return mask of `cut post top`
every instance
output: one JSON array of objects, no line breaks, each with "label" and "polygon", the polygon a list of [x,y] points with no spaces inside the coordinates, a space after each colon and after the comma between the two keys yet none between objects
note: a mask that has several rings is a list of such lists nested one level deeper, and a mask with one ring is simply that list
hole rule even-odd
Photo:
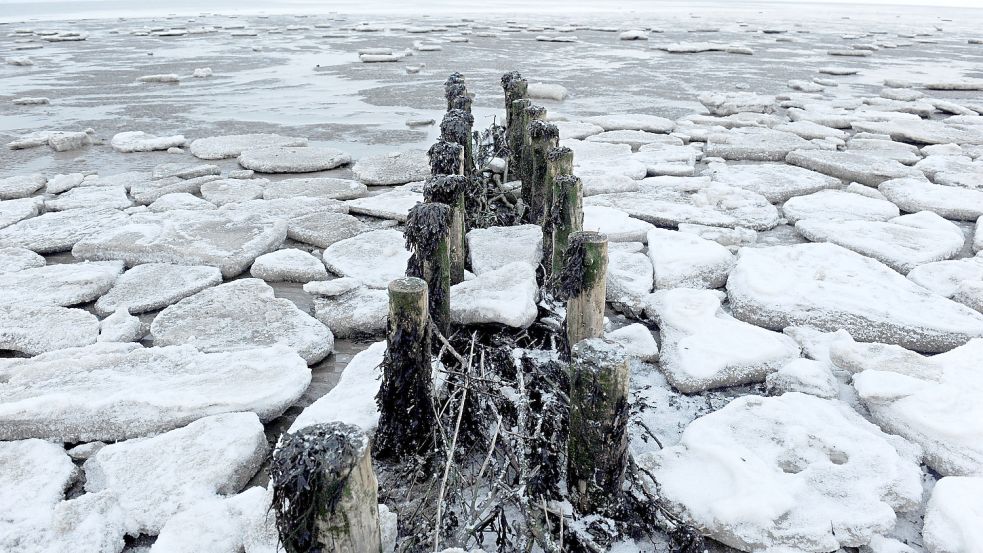
[{"label": "cut post top", "polygon": [[413,277],[401,277],[390,281],[388,288],[390,294],[409,295],[418,295],[427,291],[427,285],[425,281],[419,278]]}]

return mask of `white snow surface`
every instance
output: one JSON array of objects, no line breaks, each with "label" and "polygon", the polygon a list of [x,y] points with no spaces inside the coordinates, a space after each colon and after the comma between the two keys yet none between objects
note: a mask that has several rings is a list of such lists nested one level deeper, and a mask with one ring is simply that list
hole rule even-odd
[{"label": "white snow surface", "polygon": [[518,261],[478,275],[473,279],[451,286],[450,304],[451,318],[456,324],[476,324],[497,323],[518,328],[525,328],[534,323],[539,312],[536,303],[539,289],[536,280],[535,269],[526,262]]},{"label": "white snow surface", "polygon": [[946,477],[939,480],[934,487],[926,508],[923,536],[926,551],[930,553],[978,553],[983,543],[983,527],[980,523],[983,518],[983,477]]},{"label": "white snow surface", "polygon": [[813,242],[831,242],[875,259],[904,274],[923,264],[950,259],[962,251],[965,240],[962,230],[954,224],[929,211],[899,216],[887,221],[825,221],[817,219],[798,221],[795,226],[796,231]]},{"label": "white snow surface", "polygon": [[944,476],[983,476],[983,375],[978,368],[983,351],[983,339],[975,339],[962,346],[940,355],[925,357],[896,348],[888,348],[880,355],[873,355],[870,345],[837,341],[833,349],[853,350],[856,366],[851,370],[862,369],[853,378],[853,383],[873,420],[885,429],[922,446],[926,464]]},{"label": "white snow surface", "polygon": [[764,381],[765,377],[799,356],[799,347],[792,338],[735,319],[721,309],[721,294],[713,291],[683,288],[653,292],[645,301],[646,314],[658,322],[661,340],[660,365],[670,383],[682,393],[692,393],[711,389]]},{"label": "white snow surface", "polygon": [[253,278],[244,278],[209,288],[181,300],[160,312],[150,326],[155,345],[190,345],[206,352],[229,351],[284,344],[293,349],[310,364],[317,363],[333,351],[334,339],[329,329],[287,299],[274,297],[274,289],[261,280]]},{"label": "white snow surface", "polygon": [[657,228],[653,228],[647,233],[648,253],[654,268],[654,281],[656,289],[683,288],[720,288],[727,282],[728,274],[735,264],[735,258],[725,247],[716,242],[702,238],[693,234]]},{"label": "white snow surface", "polygon": [[156,535],[172,516],[201,502],[213,499],[219,494],[228,495],[236,493],[242,489],[264,461],[269,448],[260,421],[254,413],[225,413],[199,419],[183,427],[148,438],[138,438],[107,445],[84,463],[86,492],[97,492],[108,489],[116,492],[126,517],[130,533]]},{"label": "white snow surface", "polygon": [[381,366],[386,348],[386,341],[381,341],[373,344],[353,357],[343,371],[338,383],[333,389],[306,408],[297,418],[288,431],[295,432],[310,425],[337,421],[357,426],[368,435],[373,434],[378,423],[379,413],[375,398],[378,393],[381,382]]},{"label": "white snow surface", "polygon": [[110,441],[145,436],[173,429],[205,416],[233,411],[254,411],[264,423],[278,416],[301,395],[310,383],[311,373],[305,361],[292,350],[282,345],[228,352],[206,354],[186,345],[166,347],[142,348],[135,344],[102,343],[80,348],[63,349],[28,359],[16,359],[0,365],[0,441],[37,437],[61,442]]},{"label": "white snow surface", "polygon": [[834,551],[841,546],[860,546],[895,527],[896,512],[914,509],[920,501],[922,492],[917,448],[897,437],[882,432],[843,403],[793,392],[777,397],[743,396],[719,410],[696,420],[685,429],[679,444],[661,451],[643,454],[636,461],[652,472],[661,495],[678,514],[715,539],[743,551],[772,550],[818,552]]},{"label": "white snow surface", "polygon": [[477,275],[496,270],[515,262],[524,262],[535,270],[543,260],[543,234],[541,225],[528,224],[509,227],[493,227],[472,229],[467,233],[466,238],[472,271]]},{"label": "white snow surface", "polygon": [[411,253],[405,248],[405,239],[401,230],[383,229],[364,233],[333,243],[323,251],[323,259],[326,266],[330,271],[340,276],[356,278],[371,288],[386,289],[391,280],[405,276],[406,265]]},{"label": "white snow surface", "polygon": [[199,211],[176,210],[163,213],[146,213],[132,216],[127,224],[105,229],[78,241],[72,249],[74,257],[89,260],[102,260],[117,259],[125,261],[128,266],[152,262],[185,265],[206,265],[220,268],[224,277],[230,278],[244,271],[260,255],[278,247],[286,237],[287,226],[285,222],[266,221],[258,216],[247,213],[240,214],[233,210]]},{"label": "white snow surface", "polygon": [[896,344],[923,352],[947,351],[983,334],[983,316],[967,307],[930,292],[877,261],[833,244],[815,243],[761,248],[744,248],[739,252],[736,265],[727,280],[727,291],[734,316],[747,322],[779,331],[788,326],[805,325],[828,331],[846,329],[856,340]]}]

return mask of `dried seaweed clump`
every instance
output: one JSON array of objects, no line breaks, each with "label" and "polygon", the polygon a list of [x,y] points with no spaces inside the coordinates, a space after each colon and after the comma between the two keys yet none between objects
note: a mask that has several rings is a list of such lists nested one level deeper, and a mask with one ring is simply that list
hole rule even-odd
[{"label": "dried seaweed clump", "polygon": [[504,74],[501,79],[501,83],[504,90],[507,92],[514,87],[516,83],[524,80],[521,75],[518,71],[511,71]]},{"label": "dried seaweed clump", "polygon": [[438,140],[428,151],[431,168],[431,173],[435,175],[445,175],[456,174],[460,171],[461,157],[463,146],[446,140]]},{"label": "dried seaweed clump", "polygon": [[467,90],[465,85],[462,81],[458,83],[445,84],[445,97],[449,102],[453,100],[458,97],[467,96]]},{"label": "dried seaweed clump", "polygon": [[562,273],[554,276],[557,280],[556,294],[558,299],[566,300],[577,296],[590,285],[597,276],[592,273],[586,245],[597,240],[604,235],[594,232],[577,232],[570,236],[565,255],[566,264]]},{"label": "dried seaweed clump", "polygon": [[529,132],[532,139],[558,140],[559,136],[558,128],[553,124],[540,120],[536,120],[529,123]]},{"label": "dried seaweed clump", "polygon": [[537,120],[542,120],[545,116],[547,111],[545,107],[537,105],[528,105],[524,110],[526,114],[530,121]]},{"label": "dried seaweed clump", "polygon": [[423,192],[425,202],[436,202],[450,205],[454,205],[458,200],[460,194],[466,191],[471,179],[461,175],[439,175],[428,178],[424,185]]},{"label": "dried seaweed clump", "polygon": [[474,121],[474,116],[461,109],[450,109],[444,116],[440,126],[441,132],[441,136],[444,140],[464,145],[471,139],[471,131]]},{"label": "dried seaweed clump", "polygon": [[553,162],[559,161],[567,156],[573,156],[573,151],[569,147],[564,146],[548,149],[547,156],[547,160]]},{"label": "dried seaweed clump", "polygon": [[273,487],[272,509],[276,515],[276,524],[281,542],[288,553],[316,551],[316,521],[334,513],[350,474],[367,445],[367,439],[358,427],[338,422],[308,426],[292,434],[284,434],[281,443],[274,452],[269,471]]},{"label": "dried seaweed clump", "polygon": [[442,203],[417,203],[409,212],[404,230],[406,246],[412,253],[407,265],[407,276],[423,278],[422,265],[425,260],[431,260],[436,256],[441,240],[447,236],[451,219],[452,212],[450,206]]},{"label": "dried seaweed clump", "polygon": [[464,76],[459,72],[454,71],[450,74],[445,81],[444,85],[446,90],[449,86],[456,84],[464,84],[465,80]]}]

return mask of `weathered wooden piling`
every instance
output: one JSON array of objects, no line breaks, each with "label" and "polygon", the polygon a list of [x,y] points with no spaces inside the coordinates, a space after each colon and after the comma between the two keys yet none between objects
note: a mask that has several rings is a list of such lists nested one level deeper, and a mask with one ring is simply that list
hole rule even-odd
[{"label": "weathered wooden piling", "polygon": [[516,104],[515,101],[526,98],[528,83],[518,72],[513,71],[503,75],[501,82],[505,95],[506,125],[506,141],[510,151],[508,173],[514,178],[519,175],[519,163],[520,153],[523,143],[522,138],[525,127],[519,120],[520,114],[528,105]]},{"label": "weathered wooden piling", "polygon": [[382,381],[377,398],[380,414],[374,447],[379,458],[389,458],[415,453],[432,442],[436,422],[433,407],[433,395],[427,285],[421,278],[406,277],[393,280],[389,285],[389,315],[387,327],[387,346],[382,365]]},{"label": "weathered wooden piling", "polygon": [[570,235],[575,232],[583,230],[583,207],[582,182],[577,176],[565,174],[557,176],[551,180],[551,194],[553,201],[550,230],[551,240],[551,274],[562,274],[566,265],[566,254]]},{"label": "weathered wooden piling", "polygon": [[432,175],[446,175],[463,174],[464,169],[464,149],[461,145],[441,139],[434,143],[428,151],[428,156],[430,161],[431,171]]},{"label": "weathered wooden piling", "polygon": [[473,155],[472,132],[474,120],[473,116],[469,113],[460,109],[450,109],[444,116],[440,125],[441,133],[441,138],[446,141],[458,144],[464,148],[464,175],[470,176],[475,174],[475,168]]},{"label": "weathered wooden piling", "polygon": [[516,144],[512,145],[512,127],[507,128],[507,142],[510,151],[507,180],[518,180],[522,182],[521,194],[524,204],[528,205],[531,182],[527,176],[529,164],[528,150],[530,141],[528,133],[529,113],[528,108],[532,107],[531,101],[526,99],[518,99],[513,102],[513,119],[512,124],[516,129]]},{"label": "weathered wooden piling", "polygon": [[470,95],[465,94],[465,95],[456,96],[449,105],[451,109],[458,109],[470,114],[472,113],[472,107],[473,101]]},{"label": "weathered wooden piling", "polygon": [[453,210],[447,204],[431,202],[417,204],[410,209],[404,230],[407,248],[411,252],[406,271],[407,276],[421,278],[427,283],[429,294],[429,316],[440,332],[446,336],[449,332],[450,322],[451,248],[450,234]]},{"label": "weathered wooden piling", "polygon": [[[528,124],[529,142],[528,154],[529,162],[528,172],[530,183],[528,210],[529,223],[543,225],[550,204],[549,189],[547,185],[547,155],[550,150],[558,146],[558,128],[554,125],[541,120],[533,120]],[[528,107],[527,112],[532,120],[533,114]],[[525,152],[522,160],[525,164]],[[523,175],[523,184],[527,176]]]},{"label": "weathered wooden piling", "polygon": [[454,109],[453,102],[455,98],[462,96],[467,96],[465,77],[460,72],[454,72],[449,75],[444,84],[445,97],[447,101],[447,111]]},{"label": "weathered wooden piling", "polygon": [[590,338],[572,346],[570,369],[570,412],[568,454],[568,479],[571,502],[582,513],[605,512],[615,507],[621,495],[621,488],[627,464],[627,447],[628,443],[627,424],[628,415],[629,357],[623,347],[614,342],[599,338]]},{"label": "weathered wooden piling", "polygon": [[463,282],[467,255],[465,238],[467,230],[466,226],[465,203],[467,189],[471,181],[466,177],[458,175],[436,175],[426,181],[423,191],[425,202],[435,202],[451,206],[452,212],[449,233],[450,259],[450,285]]},{"label": "weathered wooden piling", "polygon": [[[582,221],[582,214],[574,212],[568,210],[580,210],[582,202],[571,205],[562,205],[557,202],[564,199],[558,197],[559,190],[556,181],[559,177],[572,174],[573,168],[573,151],[565,147],[557,147],[549,150],[546,155],[546,170],[544,187],[545,203],[542,228],[543,232],[543,247],[546,275],[554,273],[554,265],[553,260],[556,255],[553,237],[554,229],[560,225],[559,219],[564,216],[568,222]],[[559,252],[561,260],[565,249],[567,232],[562,238],[562,245],[564,249]],[[566,207],[568,212],[561,214],[559,211]],[[582,224],[572,230],[582,230]]]},{"label": "weathered wooden piling", "polygon": [[607,255],[607,236],[601,233],[586,231],[580,231],[570,234],[564,261],[566,265],[559,277],[559,294],[566,299],[566,327],[568,344],[570,347],[585,339],[602,337],[603,333],[603,325],[606,289]]},{"label": "weathered wooden piling", "polygon": [[285,434],[273,455],[270,472],[273,489],[273,507],[281,543],[287,553],[307,553],[312,550],[327,553],[355,553],[367,551],[380,551],[381,545],[377,494],[378,484],[373,470],[368,437],[359,427],[339,422],[309,426],[291,434]]}]

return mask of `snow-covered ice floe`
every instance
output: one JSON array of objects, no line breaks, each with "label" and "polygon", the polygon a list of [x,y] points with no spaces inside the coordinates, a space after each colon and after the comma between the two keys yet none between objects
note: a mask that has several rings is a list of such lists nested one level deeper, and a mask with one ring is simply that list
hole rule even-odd
[{"label": "snow-covered ice floe", "polygon": [[858,547],[892,530],[897,519],[896,512],[912,510],[920,504],[922,489],[917,447],[896,436],[886,434],[843,403],[793,392],[777,397],[744,396],[736,399],[720,410],[697,419],[684,430],[679,445],[639,456],[637,462],[655,477],[660,495],[678,515],[718,541],[744,551],[787,550],[818,552],[834,551],[843,546]]},{"label": "snow-covered ice floe", "polygon": [[887,431],[901,436],[923,447],[925,463],[944,476],[983,475],[983,380],[980,370],[980,360],[983,355],[983,340],[975,339],[962,346],[936,356],[924,357],[896,346],[858,343],[848,340],[834,342],[831,347],[831,358],[835,365],[854,374],[853,384],[874,421]]},{"label": "snow-covered ice floe", "polygon": [[14,440],[34,437],[62,442],[111,441],[151,435],[179,427],[205,416],[226,412],[253,411],[265,422],[277,417],[302,394],[310,383],[311,373],[305,361],[292,349],[283,345],[216,353],[203,353],[190,346],[142,348],[135,344],[102,343],[81,348],[69,348],[26,359],[5,360],[0,366],[0,440]]},{"label": "snow-covered ice floe", "polygon": [[98,232],[89,232],[72,247],[74,257],[90,260],[120,259],[131,266],[151,262],[213,266],[219,268],[227,279],[247,269],[257,256],[277,248],[286,237],[287,227],[286,222],[267,222],[260,217],[237,213],[233,210],[211,211],[197,211],[177,210],[158,214],[150,213],[131,216],[127,224],[100,228]]},{"label": "snow-covered ice floe", "polygon": [[815,243],[763,248],[744,248],[739,252],[737,262],[727,281],[728,298],[735,317],[766,328],[781,330],[788,326],[805,325],[828,331],[844,328],[857,340],[890,343],[925,352],[947,351],[983,334],[983,315],[969,308],[930,292],[877,261],[833,244]]},{"label": "snow-covered ice floe", "polygon": [[257,278],[244,278],[203,290],[166,308],[157,315],[150,328],[156,345],[190,345],[207,352],[238,350],[277,344],[285,344],[294,350],[310,364],[317,363],[333,351],[334,340],[329,328],[298,308],[290,300],[274,297],[274,289]]}]

